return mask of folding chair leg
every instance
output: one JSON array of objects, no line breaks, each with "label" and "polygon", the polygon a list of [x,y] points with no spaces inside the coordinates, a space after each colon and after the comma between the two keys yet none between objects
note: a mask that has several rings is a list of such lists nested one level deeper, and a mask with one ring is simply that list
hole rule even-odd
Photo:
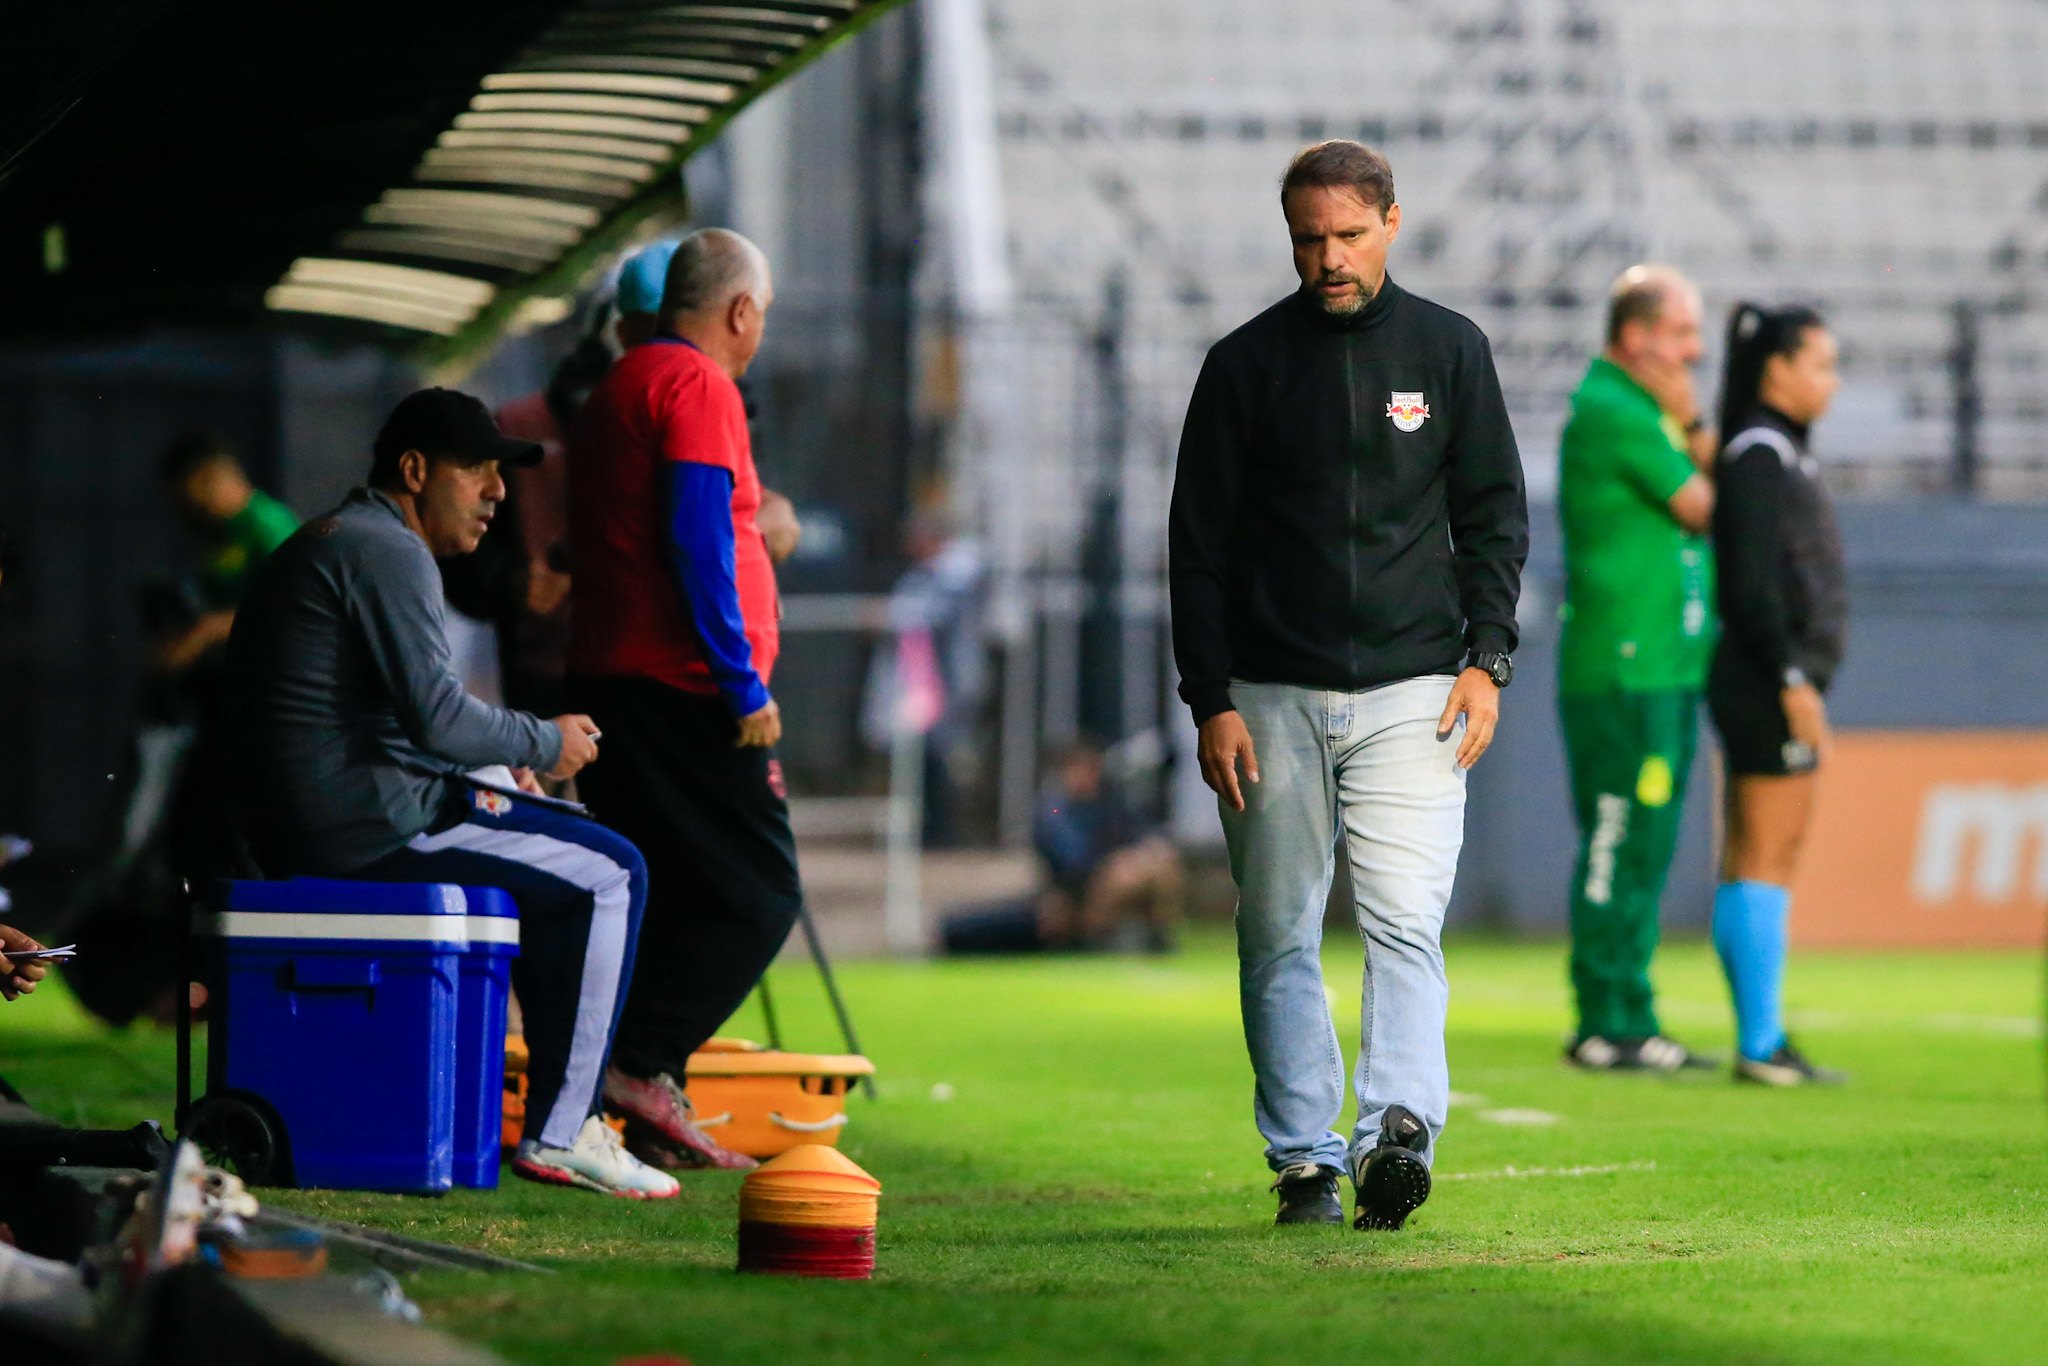
[{"label": "folding chair leg", "polygon": [[[811,912],[807,904],[800,909],[800,920],[811,955],[820,973],[824,987],[835,1014],[849,1053],[858,1055],[862,1052],[849,1014],[839,990]],[[861,1078],[862,1087],[870,1099],[875,1099],[875,1089],[871,1075]]]},{"label": "folding chair leg", "polygon": [[770,1048],[780,1052],[783,1048],[783,1042],[768,980],[765,972],[757,984],[757,990],[763,1013]]}]

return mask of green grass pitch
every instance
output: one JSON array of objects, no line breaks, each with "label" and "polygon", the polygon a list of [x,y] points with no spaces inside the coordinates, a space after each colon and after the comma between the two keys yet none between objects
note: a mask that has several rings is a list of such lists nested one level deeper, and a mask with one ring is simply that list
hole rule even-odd
[{"label": "green grass pitch", "polygon": [[[1411,1360],[1430,1363],[1974,1363],[2048,1360],[2048,1108],[2043,1105],[2040,959],[1987,953],[1808,954],[1793,960],[1793,1025],[1816,1058],[1855,1073],[1841,1091],[1772,1092],[1732,1086],[1723,1072],[1670,1078],[1575,1075],[1557,1061],[1567,1015],[1560,946],[1454,941],[1450,1049],[1457,1099],[1439,1157],[1437,1194],[1401,1234],[1272,1227],[1226,937],[1210,929],[1175,958],[847,964],[843,980],[882,1082],[879,1102],[854,1097],[844,1146],[884,1182],[878,1277],[870,1284],[794,1282],[733,1274],[736,1176],[690,1175],[679,1201],[640,1205],[518,1183],[431,1200],[310,1192],[277,1195],[295,1206],[550,1263],[561,1276],[421,1275],[409,1287],[432,1320],[522,1362],[565,1366],[670,1352],[703,1366],[863,1363],[1284,1363]],[[44,1109],[71,1123],[122,1124],[168,1111],[169,1036],[95,1031],[58,992],[0,1008],[0,1067]],[[1669,946],[1658,960],[1667,1030],[1697,1046],[1726,1051],[1727,1008],[1709,950],[1697,943]],[[775,978],[788,1032],[798,1046],[836,1047],[815,981],[803,964],[784,964]],[[1358,945],[1333,933],[1326,964],[1347,1046],[1356,1028]]]}]

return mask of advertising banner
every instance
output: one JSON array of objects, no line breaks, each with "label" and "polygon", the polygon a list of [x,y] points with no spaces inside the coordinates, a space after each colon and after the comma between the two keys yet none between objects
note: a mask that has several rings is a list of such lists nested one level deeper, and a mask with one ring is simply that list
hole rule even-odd
[{"label": "advertising banner", "polygon": [[1852,731],[1837,733],[1835,750],[1821,770],[1817,811],[1794,888],[1792,938],[1801,946],[1936,946],[2041,947],[2048,925],[2048,733],[1986,731]]}]

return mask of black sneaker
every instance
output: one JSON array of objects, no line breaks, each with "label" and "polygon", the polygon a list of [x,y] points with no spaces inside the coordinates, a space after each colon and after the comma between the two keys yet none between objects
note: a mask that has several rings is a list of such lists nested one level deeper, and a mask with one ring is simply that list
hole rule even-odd
[{"label": "black sneaker", "polygon": [[1304,1224],[1343,1224],[1344,1217],[1339,1196],[1340,1169],[1304,1162],[1287,1167],[1280,1171],[1271,1189],[1279,1193],[1279,1206],[1275,1221],[1277,1225]]},{"label": "black sneaker", "polygon": [[1752,1060],[1738,1056],[1734,1065],[1734,1080],[1781,1087],[1805,1085],[1839,1085],[1849,1080],[1846,1073],[1818,1066],[1810,1061],[1787,1038],[1768,1059],[1761,1061]]},{"label": "black sneaker", "polygon": [[1380,1141],[1361,1166],[1356,1177],[1357,1207],[1353,1227],[1359,1229],[1399,1230],[1408,1216],[1428,1199],[1432,1186],[1429,1168],[1421,1154],[1429,1142],[1425,1124],[1402,1105],[1390,1105],[1383,1116]]}]

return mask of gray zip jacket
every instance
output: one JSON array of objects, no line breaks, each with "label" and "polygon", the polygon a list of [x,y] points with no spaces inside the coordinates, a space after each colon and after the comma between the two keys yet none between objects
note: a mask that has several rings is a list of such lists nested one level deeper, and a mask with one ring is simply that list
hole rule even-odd
[{"label": "gray zip jacket", "polygon": [[230,674],[236,698],[238,810],[253,852],[267,875],[345,875],[395,850],[457,811],[459,773],[491,764],[553,768],[562,742],[556,727],[529,714],[489,705],[466,693],[452,667],[440,573],[426,543],[407,526],[398,504],[380,492],[359,487],[334,511],[305,525],[264,563],[239,609],[229,645]]}]

